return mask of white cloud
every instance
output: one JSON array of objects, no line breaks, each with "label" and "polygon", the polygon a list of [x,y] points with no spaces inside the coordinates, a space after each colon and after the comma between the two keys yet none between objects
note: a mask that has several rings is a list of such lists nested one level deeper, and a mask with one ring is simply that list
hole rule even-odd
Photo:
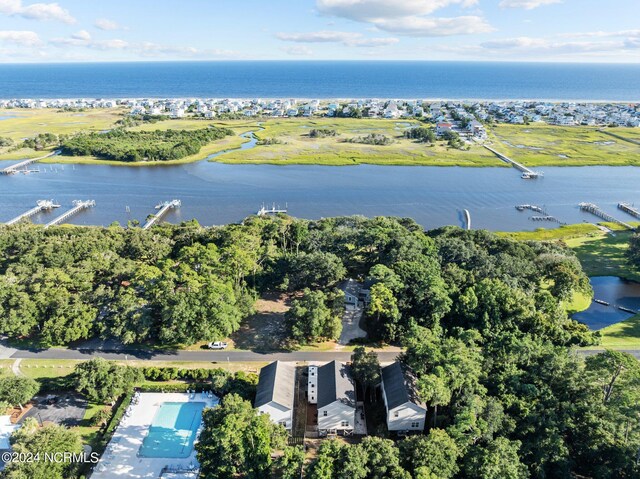
[{"label": "white cloud", "polygon": [[295,45],[291,46],[281,48],[281,50],[290,55],[295,56],[309,56],[313,55],[313,51],[308,47],[304,45]]},{"label": "white cloud", "polygon": [[119,24],[114,21],[104,18],[102,18],[95,21],[94,26],[100,30],[109,31],[119,30],[123,28],[119,25]]},{"label": "white cloud", "polygon": [[376,25],[379,29],[392,33],[411,36],[426,37],[446,36],[475,34],[492,32],[494,29],[483,17],[473,16],[461,16],[459,17],[446,18],[434,17],[412,17],[386,20],[377,22]]},{"label": "white cloud", "polygon": [[430,16],[435,12],[443,8],[456,5],[464,8],[468,8],[478,4],[478,0],[316,0],[317,9],[320,13],[371,24],[379,31],[384,31],[401,35],[424,37],[459,35],[486,33],[494,30],[483,17],[476,15],[466,15],[451,17],[444,17]]},{"label": "white cloud", "polygon": [[380,38],[381,37],[368,38],[359,33],[338,31],[318,31],[314,32],[292,33],[280,33],[276,34],[277,38],[284,41],[300,43],[340,43],[346,46],[365,47],[369,47],[384,46],[398,43],[399,39],[390,37]]},{"label": "white cloud", "polygon": [[640,38],[629,38],[624,40],[590,41],[556,41],[544,38],[521,37],[494,40],[481,43],[479,47],[491,51],[512,51],[527,55],[542,53],[553,55],[580,54],[586,53],[619,52],[623,50],[631,50],[640,48]]},{"label": "white cloud", "polygon": [[94,40],[88,31],[81,30],[68,37],[50,39],[49,43],[54,46],[63,48],[74,47],[103,51],[117,51],[129,53],[147,57],[186,57],[190,58],[237,57],[238,53],[233,51],[213,49],[200,49],[193,47],[187,47],[157,44],[152,42],[137,42],[133,43],[120,39]]},{"label": "white cloud", "polygon": [[21,0],[0,0],[0,14],[11,16],[18,16],[29,19],[40,20],[58,21],[69,24],[75,23],[76,19],[66,10],[57,3],[36,3],[28,5],[23,5]]},{"label": "white cloud", "polygon": [[539,7],[553,4],[562,3],[562,0],[501,0],[499,6],[505,8],[523,8],[527,10],[535,9]]},{"label": "white cloud", "polygon": [[17,45],[30,47],[39,45],[41,42],[38,36],[35,32],[29,31],[0,31],[0,42],[4,43],[8,43]]},{"label": "white cloud", "polygon": [[316,5],[319,12],[328,15],[340,17],[362,22],[374,22],[379,20],[429,14],[439,9],[457,4],[467,8],[478,4],[478,0],[317,0]]},{"label": "white cloud", "polygon": [[89,32],[85,30],[81,30],[71,35],[71,38],[79,40],[87,41],[91,40],[91,36]]},{"label": "white cloud", "polygon": [[84,47],[97,50],[121,50],[128,47],[129,43],[120,39],[114,39],[97,41],[92,39],[90,33],[85,30],[82,30],[73,34],[69,37],[51,39],[50,43],[55,46],[62,47]]}]

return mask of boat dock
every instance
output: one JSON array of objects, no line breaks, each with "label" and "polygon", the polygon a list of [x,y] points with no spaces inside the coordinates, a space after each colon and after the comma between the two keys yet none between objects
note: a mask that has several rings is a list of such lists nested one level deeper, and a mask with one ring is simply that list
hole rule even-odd
[{"label": "boat dock", "polygon": [[26,218],[29,218],[43,211],[48,211],[54,208],[60,207],[60,205],[55,203],[53,200],[38,200],[35,207],[21,214],[5,223],[7,225],[11,225],[17,223]]},{"label": "boat dock", "polygon": [[617,205],[619,209],[627,213],[632,216],[637,217],[635,218],[640,218],[640,211],[637,210],[632,204],[622,202]]},{"label": "boat dock", "polygon": [[36,162],[43,159],[59,154],[60,152],[57,150],[42,157],[27,159],[13,165],[11,165],[1,170],[0,169],[0,174],[5,175],[10,175],[15,174],[21,171],[27,173],[40,171],[38,170],[30,170],[26,167]]},{"label": "boat dock", "polygon": [[175,200],[162,202],[156,205],[155,209],[159,211],[155,214],[151,216],[143,226],[142,229],[145,230],[149,229],[150,227],[159,222],[162,218],[170,209],[175,208],[179,208],[181,205],[181,200],[177,199],[173,199]]},{"label": "boat dock", "polygon": [[514,207],[519,211],[524,211],[528,209],[534,212],[545,214],[545,209],[539,206],[535,205],[525,204],[521,204]]},{"label": "boat dock", "polygon": [[257,212],[257,216],[274,215],[280,213],[286,214],[288,211],[287,206],[289,205],[286,205],[284,209],[280,208],[281,207],[276,207],[275,203],[274,203],[271,208],[266,208],[264,204],[262,206]]},{"label": "boat dock", "polygon": [[90,207],[95,207],[95,200],[88,200],[84,201],[80,200],[74,200],[73,203],[74,207],[61,215],[57,217],[45,225],[45,228],[52,226],[61,224],[76,214]]},{"label": "boat dock", "polygon": [[510,164],[515,168],[522,172],[521,178],[526,179],[536,179],[545,175],[541,172],[532,170],[524,165],[500,153],[494,149],[486,145],[482,145],[487,149],[503,161]]},{"label": "boat dock", "polygon": [[588,212],[605,220],[606,221],[615,223],[620,225],[627,229],[632,230],[634,229],[634,227],[608,214],[603,211],[596,205],[592,203],[586,203],[582,202],[584,203],[579,203],[579,206],[582,211]]},{"label": "boat dock", "polygon": [[469,210],[465,209],[464,210],[466,222],[466,228],[467,230],[471,230],[471,216]]}]

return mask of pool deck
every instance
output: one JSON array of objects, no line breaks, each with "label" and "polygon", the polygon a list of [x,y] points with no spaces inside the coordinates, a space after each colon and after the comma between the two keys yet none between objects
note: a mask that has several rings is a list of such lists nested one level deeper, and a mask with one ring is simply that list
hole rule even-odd
[{"label": "pool deck", "polygon": [[129,408],[130,413],[124,417],[119,425],[99,462],[94,469],[91,479],[131,478],[136,479],[140,478],[157,479],[166,466],[186,470],[198,467],[195,449],[189,457],[183,459],[175,458],[156,458],[138,457],[139,450],[157,411],[162,403],[169,402],[205,402],[208,408],[214,406],[219,402],[216,396],[210,398],[198,392],[192,399],[187,393],[141,393],[137,404],[132,404]]}]

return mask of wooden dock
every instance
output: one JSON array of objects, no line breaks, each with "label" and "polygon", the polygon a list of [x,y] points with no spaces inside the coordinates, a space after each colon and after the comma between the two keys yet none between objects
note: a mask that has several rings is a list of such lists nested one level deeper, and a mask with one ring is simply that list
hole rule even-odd
[{"label": "wooden dock", "polygon": [[482,145],[487,149],[503,161],[510,164],[515,168],[522,172],[521,178],[526,179],[536,179],[545,175],[543,172],[535,171],[497,151],[487,145]]},{"label": "wooden dock", "polygon": [[582,211],[588,212],[605,220],[606,221],[615,223],[622,226],[627,229],[632,230],[634,229],[634,227],[608,214],[603,211],[596,205],[592,203],[586,203],[582,202],[584,203],[579,203],[579,206]]},{"label": "wooden dock", "polygon": [[617,205],[619,209],[636,218],[640,218],[640,211],[637,210],[632,204],[622,202]]},{"label": "wooden dock", "polygon": [[[0,169],[0,174],[5,175],[10,175],[15,174],[21,171],[27,173],[40,171],[38,170],[30,170],[25,167],[29,166],[29,165],[46,158],[57,155],[61,152],[57,150],[42,157],[27,159],[13,165],[11,165],[1,170]],[[24,168],[24,170],[21,169]]]},{"label": "wooden dock", "polygon": [[280,213],[286,214],[288,211],[288,205],[285,206],[285,208],[276,207],[275,203],[274,203],[271,208],[267,208],[263,203],[262,207],[256,212],[257,216],[274,215]]},{"label": "wooden dock", "polygon": [[141,229],[146,230],[155,224],[159,222],[162,218],[170,209],[177,208],[181,207],[181,200],[177,199],[173,199],[175,200],[162,202],[156,205],[155,209],[160,211],[150,217]]},{"label": "wooden dock", "polygon": [[95,206],[95,200],[88,200],[84,201],[80,200],[74,200],[73,203],[74,207],[61,215],[57,217],[45,225],[45,228],[52,226],[61,224],[73,216],[82,211],[88,208]]},{"label": "wooden dock", "polygon": [[19,222],[24,219],[29,218],[43,211],[48,211],[61,206],[52,200],[38,200],[35,207],[30,209],[5,223],[7,225],[11,225]]}]

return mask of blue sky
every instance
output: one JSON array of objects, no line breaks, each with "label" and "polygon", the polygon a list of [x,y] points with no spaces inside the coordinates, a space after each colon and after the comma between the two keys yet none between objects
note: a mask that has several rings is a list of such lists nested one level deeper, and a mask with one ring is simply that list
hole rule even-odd
[{"label": "blue sky", "polygon": [[640,0],[266,0],[113,0],[107,1],[61,0],[57,2],[18,0],[0,0],[0,62],[75,62],[86,61],[304,59],[331,60],[424,60],[640,62]]}]

